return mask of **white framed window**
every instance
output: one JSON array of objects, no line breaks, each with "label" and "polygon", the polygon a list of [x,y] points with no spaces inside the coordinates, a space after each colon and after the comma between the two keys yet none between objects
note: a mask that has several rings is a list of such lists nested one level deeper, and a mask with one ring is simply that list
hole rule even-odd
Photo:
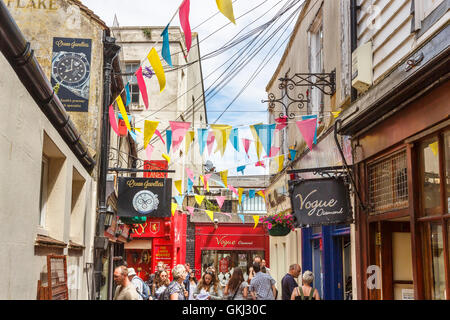
[{"label": "white framed window", "polygon": [[444,0],[415,0],[414,4],[415,18],[415,30],[421,29],[422,25],[422,21],[432,13]]},{"label": "white framed window", "polygon": [[43,154],[41,165],[41,175],[40,190],[39,213],[39,225],[41,228],[45,228],[46,222],[47,203],[48,197],[48,172],[49,162],[48,158],[44,155]]},{"label": "white framed window", "polygon": [[[139,87],[138,85],[136,76],[132,75],[127,76],[127,78],[129,84],[131,99],[131,103],[137,105],[139,104]],[[128,62],[130,63],[125,63],[126,73],[134,73],[140,67],[139,63],[135,62]]]},{"label": "white framed window", "polygon": [[[310,61],[309,65],[310,73],[323,73],[323,33],[322,14],[322,10],[320,10],[310,28],[308,33],[309,43],[309,48],[310,50],[309,55]],[[311,101],[309,110],[311,114],[319,115],[322,111],[323,107],[323,93],[319,89],[315,87],[310,87],[310,101]],[[312,83],[317,81],[317,77],[312,77],[311,79]]]}]

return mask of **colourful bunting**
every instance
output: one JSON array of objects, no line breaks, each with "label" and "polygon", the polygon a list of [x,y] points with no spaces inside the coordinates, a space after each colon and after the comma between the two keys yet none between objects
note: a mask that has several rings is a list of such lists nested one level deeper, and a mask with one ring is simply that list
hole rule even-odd
[{"label": "colourful bunting", "polygon": [[288,150],[290,151],[290,160],[293,161],[294,161],[296,156],[297,150],[293,149]]},{"label": "colourful bunting", "polygon": [[198,129],[198,138],[200,155],[203,155],[206,145],[208,137],[208,129]]},{"label": "colourful bunting", "polygon": [[277,131],[281,131],[283,129],[287,126],[287,120],[288,120],[287,116],[282,116],[282,117],[275,119],[275,120],[277,124],[275,129],[275,133]]},{"label": "colourful bunting", "polygon": [[118,105],[120,112],[125,122],[127,128],[131,133],[131,127],[125,107],[122,100],[121,96],[119,95],[116,99],[116,101]]},{"label": "colourful bunting", "polygon": [[207,142],[208,154],[211,155],[211,154],[215,139],[214,133],[211,131],[210,131],[207,138]]},{"label": "colourful bunting", "polygon": [[126,96],[126,101],[125,105],[128,106],[131,102],[131,96],[130,91],[129,84],[128,82],[125,86]]},{"label": "colourful bunting", "polygon": [[186,167],[186,172],[188,176],[189,179],[194,180],[194,174],[192,170],[190,168]]},{"label": "colourful bunting", "polygon": [[168,153],[170,153],[170,150],[172,142],[172,131],[170,130],[166,130],[167,145],[166,143],[167,154]]},{"label": "colourful bunting", "polygon": [[163,38],[162,52],[161,53],[163,58],[167,63],[170,67],[173,67],[171,57],[170,49],[169,36],[168,29],[169,25],[167,25],[161,35]]},{"label": "colourful bunting", "polygon": [[278,166],[278,170],[277,172],[283,171],[282,170],[284,166],[284,160],[285,156],[283,155],[281,155],[277,157]]},{"label": "colourful bunting", "polygon": [[263,147],[267,155],[269,155],[272,144],[272,139],[276,124],[259,124],[253,126],[255,130],[259,140]]},{"label": "colourful bunting", "polygon": [[207,175],[203,175],[203,179],[202,179],[204,184],[204,188],[209,192],[209,186],[208,182],[212,174],[205,174]]},{"label": "colourful bunting", "polygon": [[[302,116],[302,120],[314,119],[318,120],[317,115],[309,115],[305,116]],[[316,144],[317,144],[317,131],[318,123],[316,120],[316,125],[314,134],[314,138],[313,143]]]},{"label": "colourful bunting", "polygon": [[174,196],[174,197],[176,200],[179,206],[182,206],[183,204],[183,200],[184,202],[185,195],[177,195],[179,196]]},{"label": "colourful bunting", "polygon": [[259,220],[260,216],[256,215],[251,216],[253,217],[255,223],[254,226],[253,230],[254,229],[255,229],[259,222]]},{"label": "colourful bunting", "polygon": [[226,198],[225,196],[216,196],[216,200],[218,204],[220,209],[221,209]]},{"label": "colourful bunting", "polygon": [[156,129],[155,132],[156,135],[160,138],[163,143],[164,145],[165,143],[164,139],[163,139],[161,134],[159,130]]},{"label": "colourful bunting", "polygon": [[188,0],[184,0],[181,5],[179,9],[179,14],[180,24],[183,30],[185,37],[185,41],[187,49],[187,52],[189,52],[191,47],[192,40],[192,36],[191,31],[189,20],[190,5],[190,1]]},{"label": "colourful bunting", "polygon": [[206,213],[211,220],[212,221],[214,221],[214,212],[210,210],[205,210]]},{"label": "colourful bunting", "polygon": [[190,193],[191,193],[194,183],[193,179],[191,180],[192,179],[188,179],[188,183],[187,192]]},{"label": "colourful bunting", "polygon": [[242,172],[240,173],[244,174],[244,171],[246,167],[244,164],[244,166],[240,166],[237,168],[237,172]]},{"label": "colourful bunting", "polygon": [[164,89],[166,84],[166,80],[164,70],[157,52],[155,48],[153,47],[147,57],[157,77],[159,84],[161,93]]},{"label": "colourful bunting", "polygon": [[142,98],[144,102],[146,109],[148,109],[148,104],[149,106],[148,99],[148,95],[146,86],[145,81],[143,77],[142,71],[142,67],[140,67],[136,72],[135,74],[137,79],[139,89],[141,93]]},{"label": "colourful bunting", "polygon": [[239,205],[241,205],[243,192],[245,190],[242,188],[238,188],[238,193]]},{"label": "colourful bunting", "polygon": [[250,199],[255,198],[255,192],[256,194],[255,190],[251,189],[249,191],[249,197]]},{"label": "colourful bunting", "polygon": [[261,190],[257,192],[258,195],[265,199],[265,191],[263,190]]},{"label": "colourful bunting", "polygon": [[249,157],[248,153],[251,141],[251,140],[243,138],[242,141],[243,141],[244,149],[246,153],[247,156]]},{"label": "colourful bunting", "polygon": [[332,112],[334,118],[336,118],[340,115],[341,111],[335,111],[337,112]]},{"label": "colourful bunting", "polygon": [[182,191],[182,180],[176,180],[178,181],[174,181],[174,183],[176,188],[179,193],[180,194],[184,193]]},{"label": "colourful bunting", "polygon": [[437,156],[438,154],[438,143],[437,141],[428,145],[430,148],[434,156]]},{"label": "colourful bunting", "polygon": [[[252,135],[253,135],[254,140],[256,144],[255,144],[258,160],[261,158],[261,154],[263,146],[262,145],[261,141],[259,140],[257,131],[255,127],[257,125],[251,125],[250,127]],[[261,122],[260,124],[256,124],[258,125],[262,125]]]},{"label": "colourful bunting", "polygon": [[171,161],[171,158],[167,155],[163,153],[162,156],[168,163],[169,165]]},{"label": "colourful bunting", "polygon": [[188,131],[186,135],[185,142],[185,151],[187,155],[188,153],[191,145],[194,139],[195,133],[195,131]]},{"label": "colourful bunting", "polygon": [[317,119],[306,119],[308,120],[298,121],[296,122],[297,126],[299,129],[308,146],[310,150],[312,150],[314,137],[316,131],[316,127]]},{"label": "colourful bunting", "polygon": [[169,121],[172,131],[172,144],[173,152],[175,152],[178,148],[183,140],[190,126],[190,122]]},{"label": "colourful bunting", "polygon": [[260,161],[255,164],[256,167],[260,166],[264,168],[265,168],[265,161],[263,160],[264,161]]},{"label": "colourful bunting", "polygon": [[233,10],[232,1],[233,0],[216,0],[217,6],[220,12],[226,17],[233,23],[236,24]]},{"label": "colourful bunting", "polygon": [[221,171],[220,174],[222,180],[225,186],[229,185],[227,184],[228,170],[223,170],[225,171]]},{"label": "colourful bunting", "polygon": [[110,105],[109,110],[109,116],[110,124],[114,132],[119,136],[120,136],[118,125],[116,120],[114,110],[112,105]]},{"label": "colourful bunting", "polygon": [[238,153],[239,151],[239,135],[238,128],[235,128],[231,130],[229,138],[233,146]]},{"label": "colourful bunting", "polygon": [[154,147],[153,146],[149,144],[145,150],[146,150],[146,152],[147,160],[149,161],[151,160],[151,156],[154,149]]},{"label": "colourful bunting", "polygon": [[191,207],[187,206],[189,207],[186,207],[186,208],[192,216],[193,212],[194,213],[195,208]]},{"label": "colourful bunting", "polygon": [[144,148],[146,148],[154,134],[156,129],[159,124],[159,121],[155,121],[145,120],[144,131]]},{"label": "colourful bunting", "polygon": [[245,223],[245,216],[241,214],[238,215],[242,221],[242,223]]},{"label": "colourful bunting", "polygon": [[178,204],[173,202],[172,201],[171,208],[171,212],[173,217],[174,216],[176,209],[177,211],[178,205]]},{"label": "colourful bunting", "polygon": [[137,144],[137,139],[136,135],[133,131],[129,131],[131,137]]},{"label": "colourful bunting", "polygon": [[269,155],[266,157],[274,157],[279,153],[280,149],[280,147],[277,147],[273,146],[270,150]]},{"label": "colourful bunting", "polygon": [[205,197],[206,196],[200,195],[194,195],[196,201],[199,206],[201,206],[202,203]]},{"label": "colourful bunting", "polygon": [[213,124],[212,123],[211,128],[213,131],[216,138],[217,144],[217,145],[216,153],[219,149],[223,158],[225,152],[227,143],[231,132],[232,126],[229,125]]},{"label": "colourful bunting", "polygon": [[237,195],[238,195],[238,190],[232,186],[230,185],[228,185],[228,187],[231,191]]}]

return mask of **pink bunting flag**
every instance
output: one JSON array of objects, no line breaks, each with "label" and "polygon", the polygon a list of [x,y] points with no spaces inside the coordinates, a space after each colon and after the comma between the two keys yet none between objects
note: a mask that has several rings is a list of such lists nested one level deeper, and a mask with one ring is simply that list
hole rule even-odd
[{"label": "pink bunting flag", "polygon": [[214,144],[215,138],[213,131],[210,131],[207,138],[207,146],[209,155],[211,155],[212,149]]},{"label": "pink bunting flag", "polygon": [[119,131],[118,125],[116,119],[113,107],[114,106],[110,105],[109,110],[109,118],[111,126],[114,132],[119,136],[120,136]]},{"label": "pink bunting flag", "polygon": [[184,0],[179,9],[179,14],[180,24],[182,28],[185,35],[185,41],[187,49],[187,52],[189,52],[191,47],[192,40],[192,36],[191,31],[189,20],[190,4],[190,0]]},{"label": "pink bunting flag", "polygon": [[172,146],[173,152],[175,152],[181,144],[191,124],[190,122],[169,121],[172,131]]},{"label": "pink bunting flag", "polygon": [[228,187],[231,191],[237,195],[239,195],[238,190],[232,186],[230,185],[228,185]]},{"label": "pink bunting flag", "polygon": [[164,139],[163,139],[161,134],[159,130],[156,129],[155,132],[156,135],[160,138],[164,145],[165,145],[165,143]]},{"label": "pink bunting flag", "polygon": [[220,212],[220,213],[229,217],[230,218],[231,218],[231,214],[230,213]]},{"label": "pink bunting flag", "polygon": [[244,149],[248,157],[249,146],[250,147],[251,140],[243,138],[242,140],[243,140]]},{"label": "pink bunting flag", "polygon": [[255,164],[256,167],[260,166],[264,168],[265,168],[265,161],[260,161]]},{"label": "pink bunting flag", "polygon": [[154,146],[153,146],[149,144],[145,150],[146,150],[146,152],[147,160],[149,161],[151,160],[151,156],[154,149]]},{"label": "pink bunting flag", "polygon": [[312,118],[314,119],[309,119],[301,121],[297,121],[296,123],[297,125],[310,150],[312,150],[315,133],[317,122],[317,118]]},{"label": "pink bunting flag", "polygon": [[143,79],[142,68],[141,66],[136,72],[135,74],[136,76],[139,88],[143,100],[146,107],[147,110],[148,108],[148,97],[147,90],[144,78]]},{"label": "pink bunting flag", "polygon": [[218,204],[220,209],[221,209],[226,198],[225,196],[216,196],[216,200]]},{"label": "pink bunting flag", "polygon": [[189,206],[185,208],[189,211],[190,215],[193,215],[195,208],[191,207],[189,207]]},{"label": "pink bunting flag", "polygon": [[186,167],[186,172],[190,180],[193,181],[194,179],[194,174],[192,170],[190,168]]},{"label": "pink bunting flag", "polygon": [[266,158],[275,157],[278,153],[280,151],[280,147],[277,147],[273,146],[270,150],[269,155],[267,156],[264,157]]},{"label": "pink bunting flag", "polygon": [[279,131],[283,129],[287,126],[287,118],[286,116],[282,116],[282,117],[275,119],[275,120],[277,124],[276,129],[275,127],[275,131]]}]

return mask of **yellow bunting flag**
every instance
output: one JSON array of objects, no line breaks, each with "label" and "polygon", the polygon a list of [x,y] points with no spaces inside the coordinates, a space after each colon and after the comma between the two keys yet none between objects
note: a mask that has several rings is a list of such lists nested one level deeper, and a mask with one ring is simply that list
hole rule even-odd
[{"label": "yellow bunting flag", "polygon": [[256,193],[265,199],[265,196],[263,192],[263,190],[262,192],[261,190]]},{"label": "yellow bunting flag", "polygon": [[233,127],[229,125],[213,124],[210,126],[214,133],[215,139],[217,143],[217,147],[215,151],[216,153],[219,149],[223,158],[229,137],[230,134]]},{"label": "yellow bunting flag", "polygon": [[117,103],[122,116],[125,122],[127,128],[131,133],[131,127],[125,107],[122,100],[121,96],[119,95],[116,99],[116,101]]},{"label": "yellow bunting flag", "polygon": [[142,133],[141,128],[135,128],[133,129],[140,133]]},{"label": "yellow bunting flag", "polygon": [[179,193],[180,194],[182,194],[182,180],[178,180],[174,182],[175,186]]},{"label": "yellow bunting flag", "polygon": [[253,215],[253,217],[255,224],[253,229],[255,229],[259,222],[259,218],[261,218],[257,215]]},{"label": "yellow bunting flag", "polygon": [[205,196],[198,195],[194,195],[195,197],[195,199],[198,205],[200,206],[202,203],[205,197]]},{"label": "yellow bunting flag", "polygon": [[144,149],[146,149],[150,141],[154,134],[159,123],[159,121],[155,121],[145,120],[144,131]]},{"label": "yellow bunting flag", "polygon": [[185,150],[186,154],[188,154],[190,147],[194,139],[195,133],[195,131],[188,131],[185,137]]},{"label": "yellow bunting flag", "polygon": [[216,0],[216,1],[219,11],[233,23],[236,24],[233,10],[232,1],[233,0]]},{"label": "yellow bunting flag", "polygon": [[172,201],[171,208],[172,216],[174,216],[176,209],[177,211],[178,205],[177,203],[173,203]]},{"label": "yellow bunting flag", "polygon": [[157,52],[155,48],[152,48],[150,52],[147,57],[158,79],[158,80],[160,87],[160,93],[164,90],[166,82],[165,74],[163,68],[161,61]]},{"label": "yellow bunting flag", "polygon": [[163,153],[162,156],[165,160],[166,158],[166,162],[167,160],[169,165],[171,160],[170,156],[167,155]]},{"label": "yellow bunting flag", "polygon": [[228,170],[223,170],[225,171],[220,172],[220,175],[223,182],[226,188],[227,185],[228,187],[227,180],[228,174]]},{"label": "yellow bunting flag", "polygon": [[214,212],[209,210],[205,210],[206,214],[208,215],[212,222],[213,220],[214,222]]},{"label": "yellow bunting flag", "polygon": [[429,144],[429,146],[432,151],[435,157],[436,156],[438,155],[438,143],[436,140],[436,142]]},{"label": "yellow bunting flag", "polygon": [[278,159],[278,171],[276,172],[280,172],[283,168],[284,164],[284,160],[285,156],[283,155],[281,155],[277,157]]},{"label": "yellow bunting flag", "polygon": [[342,111],[335,111],[337,112],[332,112],[332,113],[335,119],[336,118],[337,118],[341,112]]},{"label": "yellow bunting flag", "polygon": [[241,206],[243,191],[245,190],[242,188],[238,188],[238,193],[239,203]]},{"label": "yellow bunting flag", "polygon": [[[254,139],[257,153],[258,160],[260,160],[261,154],[263,147],[263,146],[260,140],[256,130],[254,126],[255,125],[251,125],[250,127],[252,135]],[[256,125],[260,125],[263,123],[258,123],[260,124],[256,124]]]}]

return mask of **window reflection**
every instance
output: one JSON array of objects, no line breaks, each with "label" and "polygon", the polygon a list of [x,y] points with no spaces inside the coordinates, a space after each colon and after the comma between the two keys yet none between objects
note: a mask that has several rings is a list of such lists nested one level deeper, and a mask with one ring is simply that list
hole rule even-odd
[{"label": "window reflection", "polygon": [[443,242],[442,229],[442,225],[435,224],[431,224],[431,239],[432,261],[432,271],[434,288],[433,293],[433,299],[437,300],[441,300],[445,299],[445,276],[444,257]]},{"label": "window reflection", "polygon": [[439,165],[439,153],[438,149],[439,144],[436,137],[429,140],[427,140],[422,144],[421,153],[422,171],[421,169],[422,197],[422,206],[426,215],[430,215],[440,213],[435,210],[440,208],[440,188]]},{"label": "window reflection", "polygon": [[450,131],[446,131],[444,135],[444,139],[445,167],[445,177],[446,183],[445,187],[446,191],[446,197],[447,213],[450,213]]}]

